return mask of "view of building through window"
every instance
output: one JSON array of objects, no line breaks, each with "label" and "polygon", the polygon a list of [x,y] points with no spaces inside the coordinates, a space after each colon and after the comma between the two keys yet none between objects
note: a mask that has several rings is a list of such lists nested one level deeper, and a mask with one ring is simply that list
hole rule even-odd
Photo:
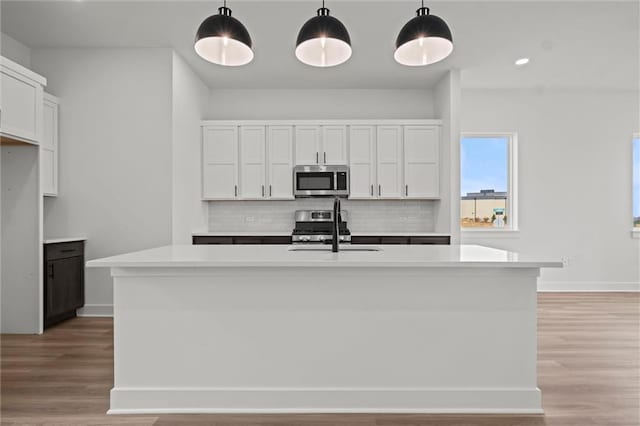
[{"label": "view of building through window", "polygon": [[509,227],[508,207],[509,203],[509,144],[510,138],[506,136],[468,136],[461,139],[461,228],[500,228]]},{"label": "view of building through window", "polygon": [[640,228],[640,137],[635,137],[633,140],[633,155],[632,153],[633,163],[633,209],[634,227]]}]

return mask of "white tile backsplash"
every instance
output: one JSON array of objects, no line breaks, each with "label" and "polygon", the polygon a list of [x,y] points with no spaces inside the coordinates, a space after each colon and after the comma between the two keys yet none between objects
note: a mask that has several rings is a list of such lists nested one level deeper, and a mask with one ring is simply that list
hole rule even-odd
[{"label": "white tile backsplash", "polygon": [[[290,232],[294,226],[294,211],[302,209],[333,209],[333,199],[324,199],[312,198],[287,201],[208,201],[208,220],[210,232],[222,231],[227,232],[277,232],[281,231]],[[411,200],[342,200],[341,207],[349,212],[348,227],[353,233],[390,232],[434,232],[434,216],[438,201]]]}]

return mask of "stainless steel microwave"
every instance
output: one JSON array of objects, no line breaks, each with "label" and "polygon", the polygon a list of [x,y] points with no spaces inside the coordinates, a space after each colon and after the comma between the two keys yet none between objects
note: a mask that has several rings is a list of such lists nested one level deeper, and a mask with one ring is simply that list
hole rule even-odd
[{"label": "stainless steel microwave", "polygon": [[306,166],[294,166],[293,173],[294,197],[325,197],[332,196],[347,197],[349,194],[349,168],[345,165],[310,165]]}]

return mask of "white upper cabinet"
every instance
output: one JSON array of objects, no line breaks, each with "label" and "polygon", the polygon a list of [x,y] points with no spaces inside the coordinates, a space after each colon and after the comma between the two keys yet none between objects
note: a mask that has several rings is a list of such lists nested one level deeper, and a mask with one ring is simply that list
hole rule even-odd
[{"label": "white upper cabinet", "polygon": [[293,199],[293,179],[292,175],[293,163],[293,126],[269,126],[267,129],[267,151],[268,165],[267,169],[268,179],[268,190],[267,197],[273,199]]},{"label": "white upper cabinet", "polygon": [[375,198],[377,195],[377,188],[375,172],[376,166],[375,152],[376,148],[376,126],[368,126],[358,125],[356,126],[350,126],[349,132],[350,186],[350,193],[349,198],[354,199],[363,199]]},{"label": "white upper cabinet", "polygon": [[265,197],[266,156],[266,139],[265,126],[240,126],[240,149],[239,153],[240,163],[240,178],[239,189],[240,198],[247,199],[261,199]]},{"label": "white upper cabinet", "polygon": [[48,94],[44,94],[43,111],[43,133],[40,145],[40,169],[41,189],[44,196],[56,196],[58,193],[58,156],[59,134],[58,128],[59,114],[59,99]]},{"label": "white upper cabinet", "polygon": [[203,195],[203,199],[236,199],[238,196],[238,130],[236,126],[212,126],[203,128],[203,161],[202,165]]},{"label": "white upper cabinet", "polygon": [[323,126],[301,125],[295,127],[295,165],[324,165],[347,164],[347,126],[343,125],[329,125]]},{"label": "white upper cabinet", "polygon": [[378,198],[401,198],[403,195],[402,186],[403,182],[402,167],[403,162],[402,151],[402,126],[390,126],[384,125],[377,127],[377,188],[373,188]]},{"label": "white upper cabinet", "polygon": [[439,184],[439,123],[425,120],[414,120],[405,124],[399,120],[362,121],[351,124],[347,122],[322,122],[250,121],[203,122],[203,149],[202,153],[203,199],[216,200],[288,200],[293,199],[293,166],[298,165],[331,165],[348,164],[350,169],[350,199],[436,199],[440,197]]},{"label": "white upper cabinet", "polygon": [[321,130],[320,126],[308,126],[304,125],[295,127],[295,165],[303,165],[320,164],[320,144]]},{"label": "white upper cabinet", "polygon": [[35,144],[39,144],[42,137],[43,86],[46,85],[46,79],[36,74],[14,62],[0,56],[0,108],[1,112],[0,119],[0,133],[4,137]]},{"label": "white upper cabinet", "polygon": [[336,125],[331,125],[327,126],[322,126],[322,143],[321,156],[320,160],[321,164],[334,165],[342,165],[347,164],[347,131],[346,126]]},{"label": "white upper cabinet", "polygon": [[434,126],[405,126],[404,131],[404,162],[405,198],[439,198],[439,129]]}]

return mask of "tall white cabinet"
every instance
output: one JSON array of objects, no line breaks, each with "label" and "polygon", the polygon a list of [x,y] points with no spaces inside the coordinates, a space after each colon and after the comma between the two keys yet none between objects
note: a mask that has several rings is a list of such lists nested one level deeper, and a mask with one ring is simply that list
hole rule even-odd
[{"label": "tall white cabinet", "polygon": [[404,131],[404,181],[405,185],[404,189],[406,198],[439,198],[439,131],[438,127],[416,126],[405,126]]},{"label": "tall white cabinet", "polygon": [[58,192],[58,169],[59,135],[58,125],[59,119],[59,99],[45,92],[43,102],[43,136],[40,145],[40,173],[41,189],[44,196],[57,196]]},{"label": "tall white cabinet", "polygon": [[268,197],[271,199],[293,199],[293,193],[292,173],[293,163],[293,126],[268,126],[267,130],[268,176],[267,180],[268,184]]},{"label": "tall white cabinet", "polygon": [[202,159],[203,199],[236,199],[238,196],[238,130],[237,126],[214,126],[203,128],[203,136]]},{"label": "tall white cabinet", "polygon": [[239,171],[240,175],[239,196],[244,199],[261,199],[265,197],[266,152],[265,140],[266,140],[265,126],[241,126],[240,129]]}]

